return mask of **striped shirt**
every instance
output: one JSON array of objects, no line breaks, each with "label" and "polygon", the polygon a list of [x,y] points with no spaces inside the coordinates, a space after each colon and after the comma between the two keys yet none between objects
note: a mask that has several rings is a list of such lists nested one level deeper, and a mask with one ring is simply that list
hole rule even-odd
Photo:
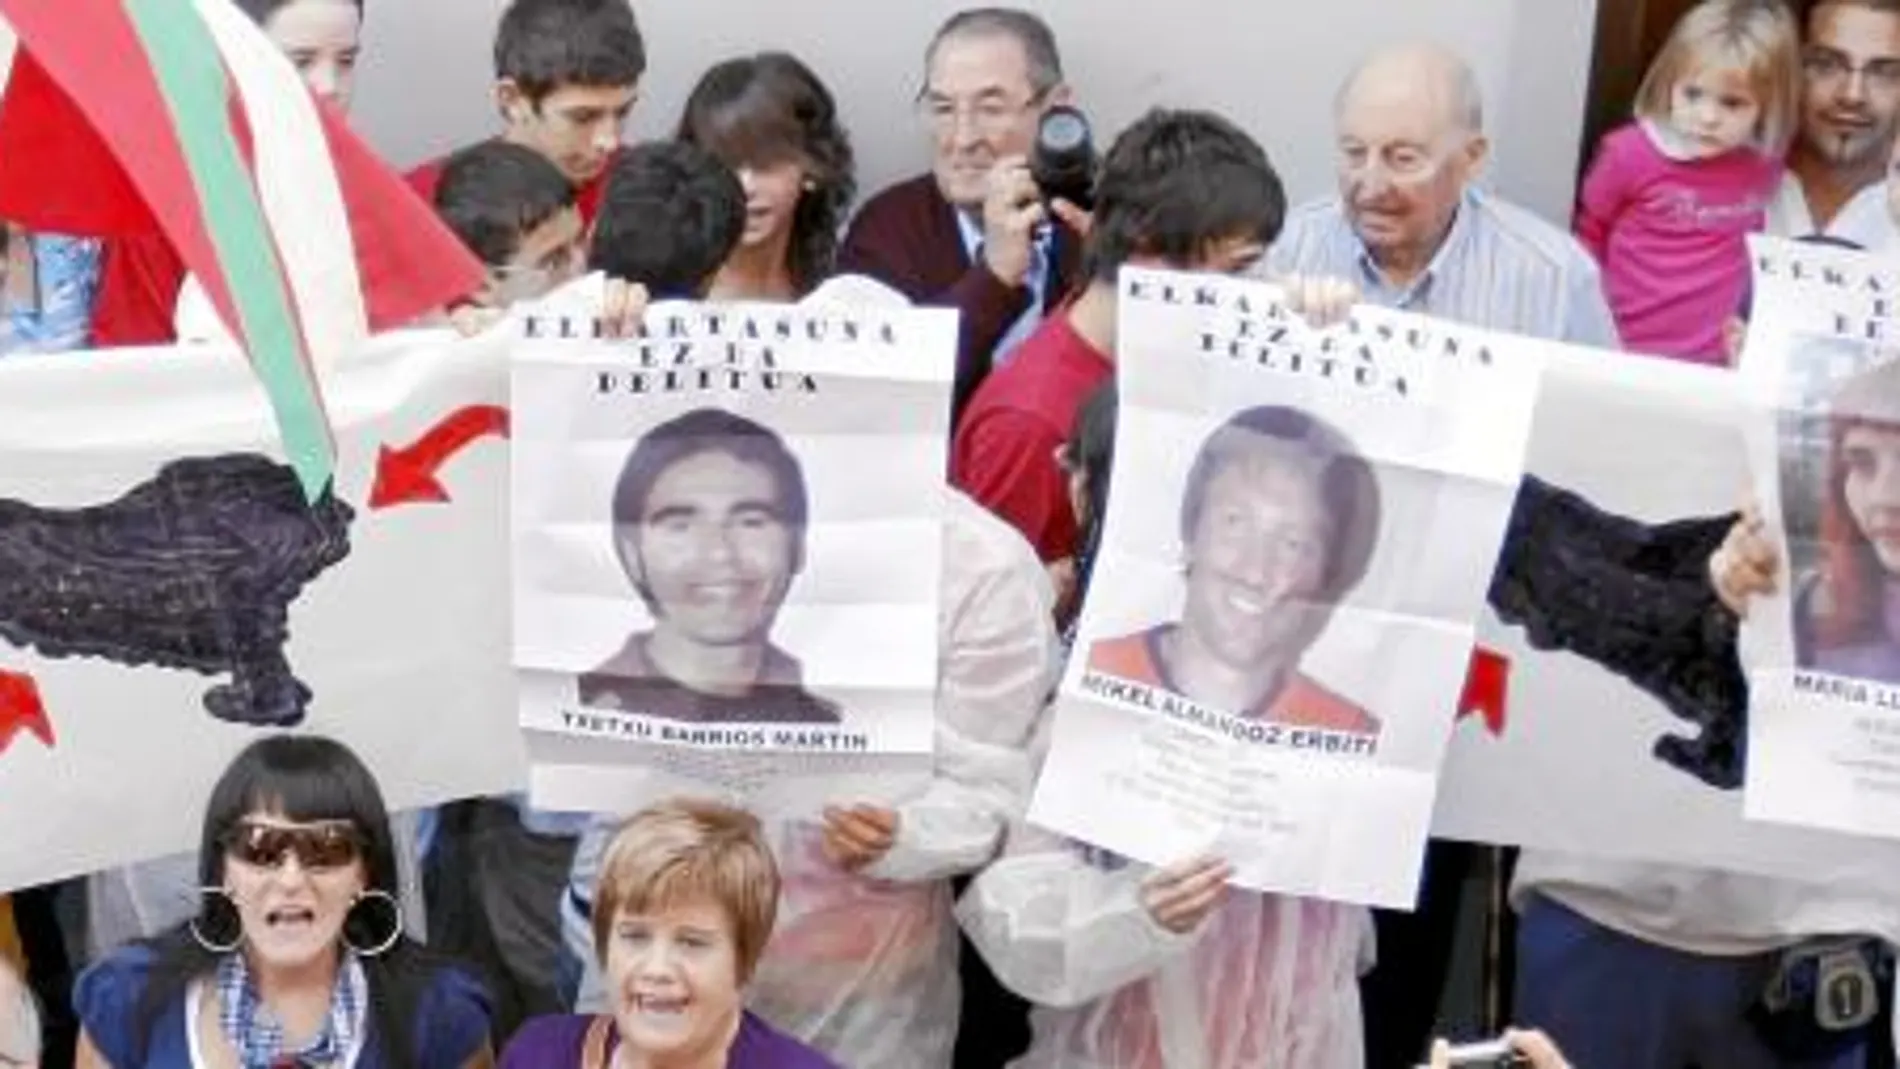
[{"label": "striped shirt", "polygon": [[1425,271],[1403,287],[1390,284],[1351,225],[1338,198],[1324,198],[1295,209],[1268,257],[1276,273],[1342,278],[1357,283],[1368,303],[1514,334],[1610,349],[1621,347],[1595,264],[1571,235],[1523,209],[1475,189],[1467,189],[1448,234]]}]

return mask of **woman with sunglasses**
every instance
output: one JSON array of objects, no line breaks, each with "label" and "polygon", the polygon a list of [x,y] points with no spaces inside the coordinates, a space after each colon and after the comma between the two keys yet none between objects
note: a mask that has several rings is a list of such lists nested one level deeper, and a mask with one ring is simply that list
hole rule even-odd
[{"label": "woman with sunglasses", "polygon": [[361,1069],[454,1069],[492,1065],[487,997],[466,973],[435,961],[403,932],[393,841],[384,804],[373,776],[346,746],[313,736],[275,736],[259,740],[242,751],[216,784],[205,813],[199,858],[200,900],[197,915],[169,934],[124,948],[88,969],[77,982],[74,1002],[83,1026],[78,1066],[256,1069],[349,1065]]}]

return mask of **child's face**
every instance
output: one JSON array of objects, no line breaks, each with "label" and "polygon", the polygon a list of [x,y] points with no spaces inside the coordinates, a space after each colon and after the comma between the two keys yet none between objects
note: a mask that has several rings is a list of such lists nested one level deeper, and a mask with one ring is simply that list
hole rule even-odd
[{"label": "child's face", "polygon": [[579,275],[583,262],[583,223],[577,210],[570,207],[524,235],[509,263],[489,271],[489,285],[485,303],[493,307],[505,307],[518,301],[532,301],[546,295]]},{"label": "child's face", "polygon": [[1671,125],[1696,148],[1702,157],[1715,156],[1746,144],[1755,136],[1761,117],[1761,104],[1752,87],[1746,72],[1730,67],[1704,65],[1691,71],[1676,82],[1671,95]]},{"label": "child's face", "polygon": [[359,50],[361,11],[352,0],[295,0],[278,9],[265,24],[266,34],[291,61],[313,92],[345,111],[350,105]]},{"label": "child's face", "polygon": [[556,165],[571,182],[581,186],[599,177],[621,144],[623,128],[638,99],[638,85],[614,86],[559,85],[536,104],[528,99],[511,80],[503,80],[496,93],[507,125],[506,139],[538,151]]}]

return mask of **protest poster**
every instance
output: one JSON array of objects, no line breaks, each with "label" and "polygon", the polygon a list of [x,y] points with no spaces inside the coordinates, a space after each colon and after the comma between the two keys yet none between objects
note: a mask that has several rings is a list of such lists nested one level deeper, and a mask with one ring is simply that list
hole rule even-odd
[{"label": "protest poster", "polygon": [[515,439],[513,457],[514,656],[535,804],[560,809],[618,810],[668,789],[726,796],[756,806],[806,808],[849,791],[868,797],[928,773],[933,742],[945,447],[957,324],[953,313],[904,307],[796,306],[667,302],[652,307],[637,337],[602,338],[592,317],[553,303],[522,318],[512,377]]},{"label": "protest poster", "polygon": [[1213,852],[1235,865],[1234,882],[1246,888],[1382,905],[1411,905],[1439,767],[1471,645],[1472,632],[1517,480],[1540,361],[1535,346],[1380,309],[1360,308],[1343,324],[1317,332],[1285,308],[1275,288],[1244,280],[1125,270],[1120,283],[1117,450],[1103,542],[1056,707],[1051,746],[1029,813],[1032,823],[1152,865]]},{"label": "protest poster", "polygon": [[[1724,630],[1706,574],[1707,557],[1737,515],[1751,484],[1743,430],[1748,418],[1740,377],[1729,370],[1570,346],[1549,348],[1526,455],[1526,477],[1565,497],[1571,508],[1618,520],[1635,591],[1648,593],[1660,621],[1690,619],[1698,645],[1665,669],[1688,669],[1687,686],[1671,686],[1668,673],[1631,676],[1630,666],[1594,658],[1526,624],[1521,608],[1502,616],[1494,606],[1480,617],[1472,671],[1443,774],[1431,833],[1436,837],[1601,857],[1799,879],[1821,873],[1838,886],[1889,886],[1900,877],[1900,851],[1873,840],[1748,820],[1743,811],[1743,776],[1758,758],[1739,716],[1740,663],[1730,649],[1727,664],[1735,679],[1723,682],[1720,644],[1737,635],[1732,617]],[[1571,575],[1570,587],[1587,598],[1620,586],[1615,575]],[[1564,549],[1567,541],[1550,531],[1515,546],[1518,551]],[[1658,625],[1647,648],[1665,649],[1674,639]]]},{"label": "protest poster", "polygon": [[1756,318],[1765,328],[1750,336],[1742,367],[1748,398],[1749,451],[1767,534],[1782,550],[1782,583],[1753,608],[1743,647],[1748,667],[1750,759],[1745,811],[1751,818],[1900,838],[1900,583],[1900,335],[1892,321],[1900,274],[1880,258],[1856,251],[1764,240],[1754,245]]},{"label": "protest poster", "polygon": [[278,431],[262,388],[241,354],[225,346],[84,352],[0,360],[0,889],[198,848],[202,811],[215,780],[239,749],[267,733],[286,730],[332,735],[361,754],[395,810],[519,787],[527,774],[507,670],[506,337],[458,339],[439,331],[387,334],[325,371],[325,395],[339,448],[335,481],[312,504],[278,447]]}]

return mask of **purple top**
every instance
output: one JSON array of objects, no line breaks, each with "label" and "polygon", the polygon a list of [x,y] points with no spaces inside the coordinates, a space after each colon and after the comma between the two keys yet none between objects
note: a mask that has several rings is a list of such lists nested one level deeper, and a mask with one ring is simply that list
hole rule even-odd
[{"label": "purple top", "polygon": [[[533,1018],[521,1025],[503,1052],[499,1063],[500,1069],[571,1069],[580,1065],[586,1036],[594,1017],[586,1015],[552,1015]],[[840,1069],[832,1060],[775,1029],[749,1011],[744,1013],[727,1062],[727,1069]],[[619,1042],[616,1034],[610,1035],[608,1049],[609,1059]]]}]

